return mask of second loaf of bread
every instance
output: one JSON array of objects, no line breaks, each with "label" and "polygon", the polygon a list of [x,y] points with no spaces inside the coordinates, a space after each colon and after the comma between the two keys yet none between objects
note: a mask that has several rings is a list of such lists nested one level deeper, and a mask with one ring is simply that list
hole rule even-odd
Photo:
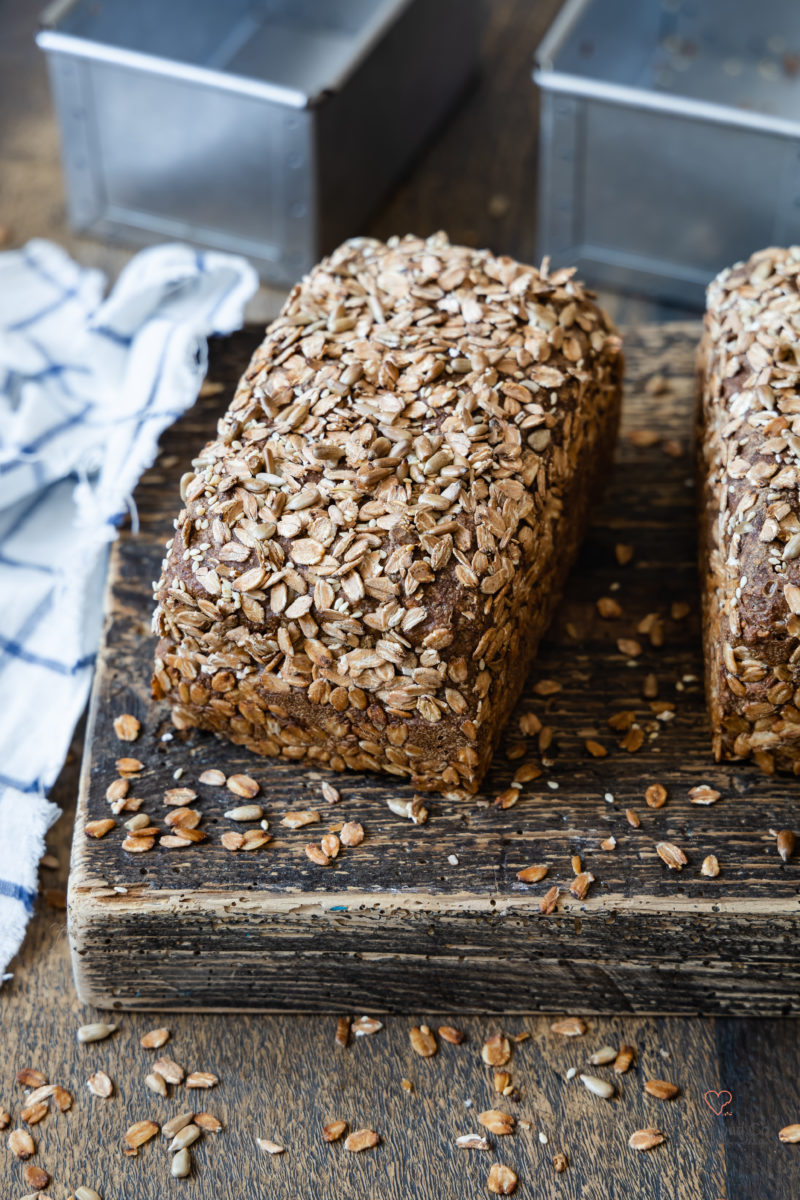
[{"label": "second loaf of bread", "polygon": [[704,336],[699,357],[700,394],[698,447],[701,484],[701,564],[707,697],[716,759],[754,759],[765,771],[788,770],[800,775],[800,394],[800,248],[763,250],[719,275],[709,287]]},{"label": "second loaf of bread", "polygon": [[155,694],[170,701],[176,726],[211,729],[260,754],[308,760],[337,769],[374,769],[409,778],[420,789],[476,791],[552,613],[586,524],[595,488],[611,457],[619,415],[622,365],[619,340],[606,317],[565,269],[550,274],[483,251],[455,246],[438,234],[430,239],[348,241],[295,288],[242,377],[231,406],[182,483],[183,504],[157,587]]}]

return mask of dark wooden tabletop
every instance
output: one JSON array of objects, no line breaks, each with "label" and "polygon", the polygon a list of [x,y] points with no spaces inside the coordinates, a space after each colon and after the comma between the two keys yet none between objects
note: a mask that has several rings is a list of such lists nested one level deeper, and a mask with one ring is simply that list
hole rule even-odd
[{"label": "dark wooden tabletop", "polygon": [[[38,1149],[27,1165],[9,1153],[9,1131],[0,1132],[0,1194],[12,1200],[36,1191],[22,1172],[36,1164],[53,1176],[44,1194],[64,1200],[83,1184],[96,1188],[104,1200],[152,1200],[177,1192],[203,1200],[354,1198],[464,1200],[485,1196],[490,1163],[505,1162],[519,1175],[519,1197],[624,1200],[793,1200],[800,1195],[800,1146],[780,1144],[777,1130],[800,1119],[800,1026],[796,1020],[592,1018],[583,1037],[571,1040],[551,1032],[549,1017],[460,1021],[458,1012],[386,1017],[384,1030],[337,1047],[332,1017],[170,1016],[171,1041],[163,1049],[189,1070],[208,1070],[219,1076],[218,1086],[200,1094],[172,1086],[166,1099],[147,1090],[143,1081],[156,1055],[139,1047],[139,1037],[158,1022],[152,1016],[124,1015],[110,1040],[80,1047],[74,1038],[77,1027],[100,1016],[78,1004],[72,987],[60,894],[65,889],[80,740],[52,796],[65,810],[48,841],[59,867],[42,869],[42,892],[25,946],[0,994],[0,1110],[9,1109],[18,1127],[25,1093],[14,1081],[19,1069],[35,1066],[75,1095],[69,1113],[53,1112],[31,1130]],[[488,0],[482,77],[375,220],[369,233],[448,229],[452,237],[530,259],[534,250],[537,99],[529,78],[532,51],[558,6],[555,0]],[[39,6],[26,0],[0,0],[0,221],[12,246],[36,235],[59,239],[80,259],[116,271],[127,252],[75,237],[65,228],[56,139],[42,59],[31,43]],[[123,1155],[122,1135],[132,1122],[148,1118],[160,1123],[185,1108],[218,1114],[225,1129],[203,1137],[193,1149],[192,1178],[171,1181],[163,1138],[143,1146],[137,1158]],[[584,1073],[593,1050],[625,1041],[638,1048],[637,1065],[617,1080],[618,1098],[602,1101],[566,1075],[571,1066]],[[509,1034],[530,1033],[506,1067],[520,1096],[499,1097],[478,1052],[484,1036],[503,1026]],[[489,1153],[455,1148],[454,1136],[482,1129],[474,1114],[488,1108],[504,1109],[519,1118],[515,1136],[496,1137]],[[442,1043],[433,1059],[421,1059],[410,1049],[409,1029],[426,1018],[434,1029],[445,1020],[468,1031],[462,1047]],[[321,1124],[336,1119],[376,1130],[381,1144],[356,1156],[321,1139]],[[604,303],[622,320],[654,319],[659,310],[639,300],[603,294]],[[628,1149],[630,1132],[656,1125],[668,1139],[648,1153]],[[670,1102],[648,1098],[642,1084],[652,1077],[675,1081],[682,1095]],[[85,1079],[98,1070],[108,1071],[116,1090],[107,1101],[89,1093]],[[564,988],[563,1012],[581,1014],[580,989]],[[274,1157],[257,1148],[256,1136],[285,1144],[287,1153]],[[260,312],[273,312],[279,296],[263,291]],[[569,1167],[558,1175],[551,1160],[565,1153]],[[612,1068],[599,1066],[588,1071],[612,1080]]]}]

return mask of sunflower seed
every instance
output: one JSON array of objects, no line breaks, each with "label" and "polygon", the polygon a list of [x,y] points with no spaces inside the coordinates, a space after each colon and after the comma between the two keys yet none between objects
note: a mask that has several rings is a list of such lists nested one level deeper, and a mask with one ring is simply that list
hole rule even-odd
[{"label": "sunflower seed", "polygon": [[170,1170],[172,1177],[179,1178],[185,1178],[189,1176],[191,1169],[191,1158],[188,1149],[182,1148],[177,1151],[172,1160]]},{"label": "sunflower seed", "polygon": [[150,1140],[159,1132],[159,1125],[150,1120],[142,1120],[131,1125],[125,1133],[125,1140],[129,1148],[133,1149],[137,1149]]},{"label": "sunflower seed", "polygon": [[672,843],[664,842],[658,842],[656,845],[656,851],[658,855],[662,860],[670,869],[681,870],[683,866],[687,864],[687,859],[685,854],[679,847]]},{"label": "sunflower seed", "polygon": [[76,1038],[81,1043],[89,1043],[103,1040],[107,1038],[117,1031],[118,1025],[98,1022],[82,1026],[77,1031]]},{"label": "sunflower seed", "polygon": [[781,1141],[785,1143],[795,1144],[800,1142],[800,1124],[793,1124],[785,1127],[780,1130],[778,1136]]},{"label": "sunflower seed", "polygon": [[592,1075],[580,1074],[580,1078],[586,1088],[596,1096],[606,1099],[610,1099],[616,1095],[616,1088],[609,1082]]},{"label": "sunflower seed", "polygon": [[171,1152],[179,1151],[193,1144],[201,1135],[201,1130],[195,1123],[188,1123],[177,1132],[168,1146],[168,1151]]},{"label": "sunflower seed", "polygon": [[94,1189],[85,1185],[82,1185],[75,1190],[75,1200],[102,1200],[102,1198],[98,1192]]},{"label": "sunflower seed", "polygon": [[436,1054],[438,1047],[434,1036],[430,1029],[426,1024],[419,1027],[415,1026],[410,1031],[409,1036],[412,1047],[417,1054],[422,1057],[429,1057]]},{"label": "sunflower seed", "polygon": [[716,856],[709,855],[704,858],[701,868],[701,875],[708,877],[715,877],[719,875],[720,868]]},{"label": "sunflower seed", "polygon": [[127,741],[134,741],[138,738],[141,726],[139,721],[135,716],[126,713],[116,717],[113,722],[113,727],[116,735],[120,740]]},{"label": "sunflower seed", "polygon": [[8,1143],[9,1148],[16,1157],[23,1160],[32,1156],[35,1151],[35,1142],[31,1136],[27,1131],[20,1129],[15,1129],[9,1134]]},{"label": "sunflower seed", "polygon": [[252,804],[247,805],[240,805],[226,811],[224,815],[227,819],[243,822],[256,821],[261,820],[264,815],[264,810],[260,805]]},{"label": "sunflower seed", "polygon": [[616,1060],[619,1054],[613,1047],[605,1046],[591,1054],[589,1062],[593,1065],[606,1065]]},{"label": "sunflower seed", "polygon": [[218,1077],[212,1073],[208,1072],[193,1072],[186,1077],[185,1086],[189,1089],[198,1089],[196,1088],[208,1089],[217,1085],[219,1081]]},{"label": "sunflower seed", "polygon": [[490,1144],[487,1139],[476,1133],[469,1133],[456,1137],[455,1142],[456,1146],[466,1149],[472,1149],[484,1151],[490,1149]]},{"label": "sunflower seed", "polygon": [[626,1073],[632,1064],[636,1054],[635,1048],[629,1045],[625,1044],[621,1046],[614,1063],[614,1069],[615,1073],[620,1074]]},{"label": "sunflower seed", "polygon": [[547,874],[549,868],[546,866],[532,865],[517,872],[517,879],[524,883],[536,883],[541,881]]},{"label": "sunflower seed", "polygon": [[466,1036],[464,1032],[454,1027],[448,1026],[440,1026],[438,1029],[439,1036],[444,1040],[451,1044],[458,1045],[464,1042]]},{"label": "sunflower seed", "polygon": [[162,1125],[162,1134],[166,1137],[171,1139],[181,1130],[187,1126],[193,1119],[193,1113],[189,1110],[175,1116]]},{"label": "sunflower seed", "polygon": [[92,1074],[87,1081],[87,1086],[91,1093],[100,1098],[108,1098],[113,1094],[114,1086],[112,1080],[105,1072],[99,1071]]},{"label": "sunflower seed", "polygon": [[152,1030],[142,1036],[140,1040],[140,1044],[143,1048],[148,1049],[160,1048],[169,1040],[170,1034],[170,1030],[164,1027]]}]

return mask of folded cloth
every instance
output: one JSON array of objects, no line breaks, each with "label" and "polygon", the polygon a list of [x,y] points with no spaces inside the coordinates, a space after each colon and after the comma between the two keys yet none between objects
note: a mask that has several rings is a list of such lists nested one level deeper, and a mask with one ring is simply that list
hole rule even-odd
[{"label": "folded cloth", "polygon": [[37,869],[47,831],[59,812],[46,796],[63,765],[73,731],[87,698],[102,621],[102,591],[109,544],[130,507],[130,496],[141,473],[153,462],[160,433],[195,401],[207,367],[207,335],[230,333],[242,324],[245,304],[259,284],[253,269],[244,259],[170,244],[141,252],[126,267],[106,300],[103,273],[78,266],[61,248],[37,239],[21,250],[0,254],[0,973],[20,946],[37,888]]}]

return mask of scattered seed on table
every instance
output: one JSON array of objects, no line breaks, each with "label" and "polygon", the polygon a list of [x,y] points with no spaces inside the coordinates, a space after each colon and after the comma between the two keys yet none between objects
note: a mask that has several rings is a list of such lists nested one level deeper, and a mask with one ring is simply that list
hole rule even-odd
[{"label": "scattered seed on table", "polygon": [[12,1131],[8,1139],[8,1144],[9,1148],[16,1157],[23,1160],[29,1158],[34,1154],[36,1146],[34,1141],[30,1134],[25,1130],[18,1128]]},{"label": "scattered seed on table", "polygon": [[271,1155],[278,1155],[285,1152],[285,1147],[269,1139],[263,1138],[256,1138],[257,1147]]},{"label": "scattered seed on table", "polygon": [[688,793],[691,803],[698,805],[703,805],[707,806],[716,802],[721,796],[720,792],[705,784],[701,784],[690,789]]},{"label": "scattered seed on table", "polygon": [[511,1168],[504,1164],[494,1162],[490,1169],[487,1182],[488,1190],[494,1194],[501,1195],[511,1195],[515,1190],[518,1183],[518,1177]]},{"label": "scattered seed on table", "polygon": [[185,1111],[175,1116],[162,1125],[162,1134],[171,1140],[179,1131],[193,1121],[193,1113],[190,1111]]},{"label": "scattered seed on table", "polygon": [[490,1036],[484,1041],[481,1051],[481,1058],[486,1065],[492,1067],[505,1066],[511,1059],[511,1046],[507,1037],[499,1032]]},{"label": "scattered seed on table", "polygon": [[606,1065],[616,1060],[618,1056],[617,1050],[610,1046],[605,1046],[592,1053],[589,1060],[592,1065]]},{"label": "scattered seed on table", "polygon": [[635,1048],[624,1043],[620,1048],[614,1063],[614,1069],[615,1073],[620,1074],[626,1073],[634,1061],[636,1053]]},{"label": "scattered seed on table", "polygon": [[190,1089],[194,1089],[198,1088],[207,1089],[211,1088],[217,1085],[219,1081],[218,1077],[212,1073],[208,1072],[193,1072],[186,1077],[185,1086]]},{"label": "scattered seed on table", "polygon": [[163,1097],[168,1095],[167,1085],[162,1076],[154,1073],[148,1073],[144,1079],[145,1086],[152,1092]]},{"label": "scattered seed on table", "polygon": [[137,1149],[153,1138],[159,1131],[159,1125],[151,1120],[142,1120],[131,1125],[125,1133],[125,1141],[130,1149]]},{"label": "scattered seed on table", "polygon": [[463,1031],[451,1026],[440,1026],[438,1029],[439,1036],[444,1040],[451,1044],[458,1045],[462,1043],[465,1039],[466,1035]]},{"label": "scattered seed on table", "polygon": [[202,1112],[194,1115],[194,1123],[205,1132],[216,1133],[222,1131],[222,1124],[218,1118],[207,1112]]},{"label": "scattered seed on table", "polygon": [[550,915],[555,911],[560,893],[557,885],[553,885],[540,899],[539,906],[541,914]]},{"label": "scattered seed on table", "polygon": [[556,1153],[553,1158],[553,1166],[556,1173],[562,1173],[568,1169],[568,1161],[566,1155],[563,1153]]},{"label": "scattered seed on table", "polygon": [[243,774],[234,774],[227,779],[226,786],[230,791],[236,795],[246,799],[254,799],[260,789],[260,785],[250,776]]},{"label": "scattered seed on table", "polygon": [[490,1144],[487,1139],[476,1133],[470,1133],[456,1136],[455,1143],[459,1148],[486,1151],[490,1149]]},{"label": "scattered seed on table", "polygon": [[776,840],[778,853],[784,863],[788,862],[794,851],[795,845],[795,835],[792,830],[784,829],[778,832]]},{"label": "scattered seed on table", "polygon": [[205,785],[219,787],[224,786],[226,782],[226,775],[219,769],[205,769],[200,776],[198,782]]},{"label": "scattered seed on table", "polygon": [[662,1100],[672,1100],[678,1096],[680,1090],[677,1085],[665,1080],[651,1079],[644,1082],[644,1091],[655,1098]]},{"label": "scattered seed on table", "polygon": [[360,823],[352,821],[348,821],[342,827],[339,833],[339,837],[342,844],[348,847],[354,847],[360,844],[364,839],[364,829]]},{"label": "scattered seed on table", "polygon": [[412,1027],[410,1031],[409,1036],[412,1047],[417,1054],[422,1057],[430,1057],[437,1053],[437,1045],[436,1040],[430,1028],[426,1025]]},{"label": "scattered seed on table", "polygon": [[550,1028],[552,1032],[568,1037],[574,1037],[583,1036],[586,1032],[586,1024],[582,1019],[575,1017],[566,1017],[555,1021],[551,1024]]},{"label": "scattered seed on table", "polygon": [[681,870],[683,866],[687,864],[687,859],[685,854],[679,847],[672,843],[666,842],[658,842],[656,845],[656,852],[668,868],[675,870]]},{"label": "scattered seed on table", "polygon": [[183,1068],[173,1060],[166,1057],[157,1059],[152,1068],[153,1072],[159,1075],[168,1083],[176,1085],[183,1082],[185,1073]]},{"label": "scattered seed on table", "polygon": [[322,1134],[324,1141],[331,1143],[338,1140],[343,1136],[347,1129],[347,1122],[343,1120],[336,1120],[323,1126]]},{"label": "scattered seed on table", "polygon": [[613,1098],[616,1094],[616,1090],[613,1084],[608,1081],[592,1075],[580,1074],[580,1078],[585,1087],[592,1093],[600,1098],[609,1099]]},{"label": "scattered seed on table", "polygon": [[701,875],[708,877],[714,877],[718,876],[720,870],[718,861],[715,855],[707,855],[703,861],[701,868]]},{"label": "scattered seed on table", "polygon": [[33,1188],[38,1192],[49,1184],[51,1178],[48,1172],[39,1166],[32,1164],[27,1164],[23,1171],[23,1179],[26,1185]]},{"label": "scattered seed on table", "polygon": [[168,1151],[172,1153],[184,1149],[191,1145],[200,1138],[202,1130],[193,1122],[189,1122],[180,1129],[173,1137],[168,1147]]},{"label": "scattered seed on table", "polygon": [[651,1149],[665,1141],[665,1135],[655,1128],[649,1127],[634,1132],[630,1136],[628,1144],[632,1148],[638,1151],[646,1151]]},{"label": "scattered seed on table", "polygon": [[114,1088],[113,1082],[107,1074],[101,1070],[92,1074],[87,1081],[87,1087],[92,1094],[100,1098],[106,1099],[112,1096]]},{"label": "scattered seed on table", "polygon": [[345,1140],[344,1146],[347,1151],[356,1153],[377,1146],[379,1142],[379,1135],[374,1131],[370,1129],[363,1129],[350,1133]]},{"label": "scattered seed on table", "polygon": [[90,837],[100,839],[107,835],[110,831],[116,827],[116,822],[111,818],[105,818],[87,822],[84,827],[85,833]]},{"label": "scattered seed on table", "polygon": [[117,1031],[118,1027],[116,1024],[111,1024],[100,1022],[86,1024],[78,1029],[76,1035],[78,1042],[83,1043],[92,1043],[97,1041],[104,1040]]},{"label": "scattered seed on table", "polygon": [[778,1134],[779,1139],[783,1142],[789,1144],[793,1144],[800,1143],[800,1124],[791,1124],[781,1129]]},{"label": "scattered seed on table", "polygon": [[170,1171],[173,1178],[185,1178],[189,1176],[191,1169],[191,1158],[188,1149],[184,1148],[177,1151],[172,1160]]},{"label": "scattered seed on table", "polygon": [[170,1032],[168,1028],[163,1027],[151,1030],[143,1035],[140,1040],[141,1046],[146,1049],[156,1049],[162,1047],[169,1040]]},{"label": "scattered seed on table", "polygon": [[667,790],[663,785],[656,783],[650,785],[645,792],[645,799],[648,806],[655,809],[662,807],[666,803],[667,797]]}]

